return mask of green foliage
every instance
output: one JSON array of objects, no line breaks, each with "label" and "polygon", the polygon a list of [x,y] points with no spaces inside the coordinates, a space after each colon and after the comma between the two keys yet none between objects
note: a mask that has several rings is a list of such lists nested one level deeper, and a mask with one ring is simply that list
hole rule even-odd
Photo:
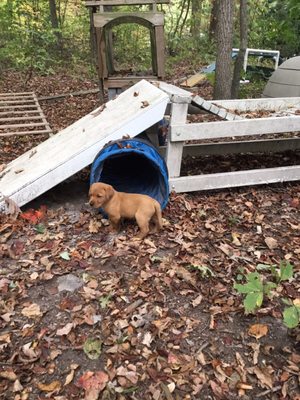
[{"label": "green foliage", "polygon": [[[237,291],[245,296],[243,303],[246,313],[253,313],[262,306],[265,295],[270,298],[273,290],[279,286],[281,282],[292,279],[294,274],[293,265],[288,261],[281,261],[279,267],[273,264],[258,264],[256,267],[256,271],[245,275],[246,283],[244,284],[235,283],[234,287]],[[289,306],[285,308],[283,314],[283,323],[289,328],[294,328],[298,326],[300,321],[300,303],[298,298],[292,302],[291,300],[283,299],[283,302]],[[263,276],[257,271],[267,271],[271,273],[271,277],[275,282],[265,281]],[[239,281],[244,277],[240,274],[238,274],[236,279]]]},{"label": "green foliage", "polygon": [[100,305],[102,309],[105,309],[108,305],[110,301],[114,294],[114,292],[111,293],[110,292],[107,296],[103,296],[99,298]]},{"label": "green foliage", "polygon": [[239,284],[235,283],[234,288],[240,293],[246,295],[243,303],[245,308],[245,312],[248,313],[255,312],[257,308],[261,307],[265,295],[269,297],[272,290],[278,286],[274,282],[268,282],[264,283],[261,276],[258,272],[248,273],[245,277],[247,282],[246,284]]},{"label": "green foliage", "polygon": [[298,326],[300,322],[300,305],[290,303],[291,304],[290,306],[285,308],[283,314],[283,321],[285,325],[289,328],[294,328]]},{"label": "green foliage", "polygon": [[92,360],[96,360],[100,357],[102,348],[102,341],[99,339],[88,338],[85,342],[83,346],[84,353],[86,354],[88,358]]},{"label": "green foliage", "polygon": [[0,47],[0,65],[4,68],[12,68],[24,70],[34,70],[40,73],[45,74],[54,73],[54,68],[72,63],[72,59],[78,60],[78,55],[82,62],[90,57],[89,52],[89,21],[87,11],[82,3],[72,4],[66,0],[60,0],[58,10],[59,29],[53,29],[51,23],[49,6],[49,2],[39,2],[35,0],[0,1],[0,22],[1,26]]},{"label": "green foliage", "polygon": [[276,281],[276,283],[279,283],[283,281],[291,279],[293,276],[293,266],[289,261],[285,261],[285,260],[280,262],[279,268],[276,268],[277,266],[273,264],[258,264],[256,268],[258,270],[269,270]]}]

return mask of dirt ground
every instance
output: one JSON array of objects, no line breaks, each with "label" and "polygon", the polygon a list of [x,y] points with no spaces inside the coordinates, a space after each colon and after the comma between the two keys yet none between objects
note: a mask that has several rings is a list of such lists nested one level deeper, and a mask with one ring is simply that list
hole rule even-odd
[{"label": "dirt ground", "polygon": [[[137,227],[132,223],[125,223],[120,234],[112,234],[106,221],[87,205],[89,171],[86,169],[41,196],[23,208],[17,219],[0,215],[0,398],[17,400],[126,399],[183,400],[194,399],[261,399],[300,400],[299,372],[300,364],[299,329],[287,329],[282,320],[285,299],[295,301],[300,298],[300,182],[189,194],[172,194],[164,214],[164,230],[140,242],[133,240]],[[290,262],[294,267],[293,277],[279,283],[255,314],[245,314],[242,295],[233,287],[236,282],[243,283],[247,274],[256,271],[259,265],[279,267],[281,262]],[[67,77],[34,77],[26,83],[20,74],[9,73],[1,78],[0,92],[34,90],[41,96],[95,88],[95,82]],[[56,132],[97,107],[97,94],[88,96],[68,97],[62,100],[40,103],[51,126]],[[0,165],[8,162],[46,138],[40,137],[0,138]],[[235,157],[225,159],[187,160],[184,165],[185,172],[192,173],[197,169],[212,173],[216,164],[231,170],[248,163],[248,159]],[[265,160],[268,165],[287,159],[299,161],[299,154],[290,153]],[[259,271],[264,282],[273,279],[271,268]],[[249,168],[259,162],[255,159],[249,162]]]}]

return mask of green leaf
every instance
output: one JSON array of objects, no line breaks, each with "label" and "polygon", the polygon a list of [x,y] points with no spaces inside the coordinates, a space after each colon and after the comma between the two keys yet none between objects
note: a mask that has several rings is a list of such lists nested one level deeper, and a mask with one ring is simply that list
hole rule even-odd
[{"label": "green leaf", "polygon": [[245,284],[234,284],[234,288],[240,293],[244,293],[244,294],[256,292],[263,292],[263,286],[261,282],[259,281],[252,281],[254,282],[249,282]]},{"label": "green leaf", "polygon": [[101,296],[99,299],[100,305],[102,309],[105,309],[109,303],[114,293],[111,293],[106,296]]},{"label": "green leaf", "polygon": [[99,339],[88,338],[85,342],[83,346],[83,349],[85,353],[89,359],[94,360],[98,359],[100,357],[102,345],[102,341]]},{"label": "green leaf", "polygon": [[240,281],[243,280],[243,275],[242,274],[238,274],[236,277],[236,280]]},{"label": "green leaf", "polygon": [[290,299],[282,298],[283,303],[289,306],[291,306],[293,304],[291,300]]},{"label": "green leaf", "polygon": [[280,277],[280,281],[288,280],[293,277],[293,265],[291,264],[287,261],[288,262],[281,262],[280,265],[280,271],[279,275]]},{"label": "green leaf", "polygon": [[68,252],[67,251],[63,251],[65,252],[62,252],[59,254],[61,258],[68,261],[69,259],[70,261],[70,257]]},{"label": "green leaf", "polygon": [[42,234],[44,233],[46,228],[45,227],[43,224],[37,224],[34,228],[36,232],[40,233],[38,234]]},{"label": "green leaf", "polygon": [[269,296],[271,291],[276,288],[277,288],[278,285],[275,283],[271,282],[267,282],[264,286],[264,293],[268,296]]},{"label": "green leaf", "polygon": [[294,328],[298,326],[299,322],[300,315],[299,314],[300,312],[297,307],[293,306],[286,308],[285,309],[283,313],[284,320],[284,324],[289,328]]},{"label": "green leaf", "polygon": [[127,388],[123,389],[121,393],[124,394],[128,394],[133,393],[138,390],[138,386],[134,386]]},{"label": "green leaf", "polygon": [[244,304],[245,310],[246,313],[253,312],[259,307],[262,305],[263,299],[263,293],[249,293],[244,300]]}]

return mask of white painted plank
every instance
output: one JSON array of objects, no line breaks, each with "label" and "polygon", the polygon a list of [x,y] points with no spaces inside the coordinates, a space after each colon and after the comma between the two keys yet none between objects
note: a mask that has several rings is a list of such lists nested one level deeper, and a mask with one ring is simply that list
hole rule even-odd
[{"label": "white painted plank", "polygon": [[208,101],[212,103],[230,110],[238,110],[242,112],[261,111],[259,110],[272,111],[277,111],[290,108],[299,107],[300,109],[300,97],[290,97],[286,98],[261,98],[251,99],[229,100],[214,100]]},{"label": "white painted plank", "polygon": [[158,81],[160,82],[154,82],[155,85],[168,94],[172,103],[192,103],[196,106],[218,116],[223,119],[230,120],[243,119],[243,118],[233,113],[229,112],[220,105],[216,106],[215,104],[210,101],[206,101],[203,97],[197,96],[193,97],[192,93],[188,91],[171,84],[164,82]]},{"label": "white painted plank", "polygon": [[300,129],[300,116],[290,116],[286,117],[274,117],[255,119],[248,119],[232,121],[222,121],[179,125],[171,125],[171,140],[176,142],[177,141],[196,140],[231,137],[241,137],[243,136],[281,133],[299,131]]},{"label": "white painted plank", "polygon": [[169,95],[170,99],[173,103],[191,103],[192,97],[192,93],[176,86],[162,81],[154,81],[153,84],[163,91]]},{"label": "white painted plank", "polygon": [[[167,146],[166,157],[166,163],[168,168],[169,176],[172,177],[176,177],[180,175],[181,166],[184,142],[173,142],[168,140]],[[180,123],[185,123],[186,121],[188,107],[188,103],[172,103],[171,110],[171,114],[170,125]]]},{"label": "white painted plank", "polygon": [[[103,111],[99,108],[47,140],[10,163],[1,174],[0,185],[0,192],[15,201],[20,207],[77,172],[91,163],[96,155],[107,142],[119,139],[126,135],[135,136],[162,119],[168,102],[168,96],[145,80],[142,80],[121,94],[114,100],[107,103]],[[142,101],[149,102],[148,106],[142,108]],[[136,97],[134,93],[140,93]]]},{"label": "white painted plank", "polygon": [[[276,139],[243,141],[225,142],[194,144],[183,145],[183,157],[190,156],[198,157],[197,156],[217,155],[249,153],[260,153],[279,152],[300,150],[300,137],[298,138]],[[166,152],[166,146],[160,146],[159,151],[162,156],[165,156]]]},{"label": "white painted plank", "polygon": [[286,166],[288,167],[269,168],[252,170],[210,174],[172,178],[169,181],[171,190],[178,192],[186,192],[227,188],[253,185],[266,184],[289,181],[295,181],[300,180],[300,166]]}]

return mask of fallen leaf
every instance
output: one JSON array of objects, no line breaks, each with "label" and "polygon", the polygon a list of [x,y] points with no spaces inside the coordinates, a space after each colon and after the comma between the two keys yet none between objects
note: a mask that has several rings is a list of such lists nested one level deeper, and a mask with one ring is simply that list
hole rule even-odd
[{"label": "fallen leaf", "polygon": [[99,339],[88,338],[85,342],[83,346],[84,353],[86,354],[89,359],[94,360],[98,359],[100,357],[102,345],[102,341]]},{"label": "fallen leaf", "polygon": [[68,323],[63,327],[61,328],[56,331],[56,335],[59,336],[68,335],[71,331],[74,325],[71,321],[70,323]]},{"label": "fallen leaf", "polygon": [[75,373],[75,370],[80,366],[77,364],[71,364],[71,370],[70,372],[66,377],[64,385],[65,386],[69,384],[73,381]]},{"label": "fallen leaf", "polygon": [[36,386],[42,391],[48,392],[59,391],[61,388],[61,383],[57,380],[55,380],[48,384],[46,384],[39,382],[37,382]]},{"label": "fallen leaf", "polygon": [[143,339],[142,344],[143,344],[150,348],[150,346],[153,340],[153,338],[150,332],[146,332]]},{"label": "fallen leaf", "polygon": [[21,314],[29,318],[32,318],[42,316],[42,311],[41,313],[40,307],[38,304],[34,303],[33,302],[30,306],[26,307],[25,306],[21,312]]},{"label": "fallen leaf", "polygon": [[256,366],[254,367],[248,368],[248,372],[251,373],[255,374],[259,380],[262,386],[262,387],[266,387],[272,389],[273,385],[273,380],[271,374],[266,370],[263,371],[263,370]]},{"label": "fallen leaf", "polygon": [[195,307],[196,307],[201,304],[203,297],[201,294],[197,296],[192,302],[192,306]]},{"label": "fallen leaf", "polygon": [[15,381],[17,378],[17,376],[11,368],[8,368],[10,369],[0,371],[0,377],[4,379],[10,380],[11,381]]},{"label": "fallen leaf", "polygon": [[91,372],[93,371],[88,371],[80,377],[77,381],[76,386],[83,388],[86,392],[85,396],[85,400],[95,400],[99,399],[99,395],[100,393],[105,387],[109,379],[109,377],[105,372],[101,371]]},{"label": "fallen leaf", "polygon": [[254,324],[249,328],[248,333],[249,335],[254,337],[257,339],[258,339],[266,335],[267,335],[268,331],[268,326],[263,324]]},{"label": "fallen leaf", "polygon": [[270,250],[272,250],[278,247],[278,243],[277,240],[271,237],[266,237],[265,240],[265,242],[267,246]]}]

